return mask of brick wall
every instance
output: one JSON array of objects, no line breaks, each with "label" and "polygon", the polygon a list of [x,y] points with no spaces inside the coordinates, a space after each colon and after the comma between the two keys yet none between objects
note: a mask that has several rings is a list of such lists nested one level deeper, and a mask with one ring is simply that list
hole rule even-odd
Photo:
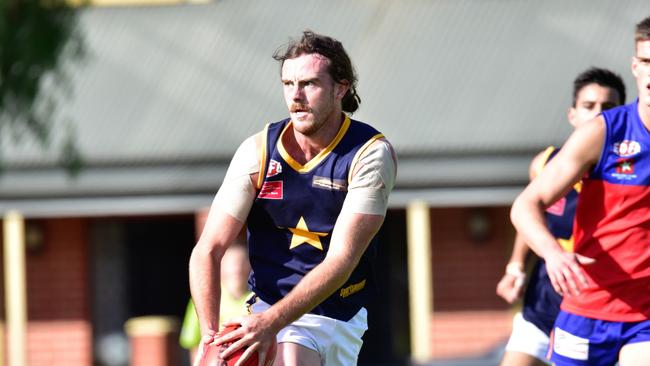
[{"label": "brick wall", "polygon": [[[508,218],[509,209],[505,207],[487,208],[437,208],[431,210],[434,314],[431,327],[433,336],[433,358],[448,358],[465,357],[483,354],[499,346],[510,335],[512,312],[507,304],[495,294],[495,286],[502,276],[515,233]],[[470,226],[471,220],[479,220],[478,226],[488,229],[485,231],[479,231],[473,235]]]},{"label": "brick wall", "polygon": [[92,365],[92,330],[89,320],[79,320],[67,319],[69,320],[34,321],[30,321],[28,327],[28,358],[30,366],[87,366]]},{"label": "brick wall", "polygon": [[129,319],[125,325],[125,327],[130,339],[131,353],[130,366],[176,366],[181,364],[181,358],[180,349],[178,341],[181,323],[178,318],[167,316],[143,316]]},{"label": "brick wall", "polygon": [[445,359],[475,357],[484,355],[495,350],[495,347],[500,347],[510,334],[513,313],[509,311],[495,310],[482,310],[480,311],[449,311],[435,312],[431,327],[432,335],[432,355],[434,359]]},{"label": "brick wall", "polygon": [[88,255],[86,232],[86,222],[81,219],[53,219],[32,221],[43,231],[43,246],[37,250],[27,252],[27,269],[28,329],[28,361],[30,366],[92,366],[92,332],[89,313],[89,290]]}]

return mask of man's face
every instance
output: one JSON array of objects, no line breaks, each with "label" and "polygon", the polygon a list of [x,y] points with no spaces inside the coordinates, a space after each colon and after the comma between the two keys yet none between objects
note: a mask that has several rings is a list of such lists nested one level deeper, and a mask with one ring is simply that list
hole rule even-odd
[{"label": "man's face", "polygon": [[601,112],[619,105],[621,97],[615,89],[594,83],[590,83],[580,89],[576,97],[576,105],[570,108],[568,117],[570,122],[574,127],[578,127],[584,123],[595,117]]},{"label": "man's face", "polygon": [[327,71],[329,60],[320,54],[306,54],[295,58],[285,60],[282,67],[281,79],[283,84],[284,95],[295,130],[306,136],[310,136],[317,132],[332,116],[340,114],[341,99],[347,90],[347,86],[339,83],[335,83]]},{"label": "man's face", "polygon": [[648,107],[650,107],[650,40],[636,42],[636,54],[633,58],[632,65],[632,70],[634,77],[635,75],[638,91],[639,103]]}]

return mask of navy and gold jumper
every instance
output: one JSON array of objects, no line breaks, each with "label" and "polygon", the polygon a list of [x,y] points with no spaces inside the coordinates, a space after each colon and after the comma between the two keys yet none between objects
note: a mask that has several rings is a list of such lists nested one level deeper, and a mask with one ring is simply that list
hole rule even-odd
[{"label": "navy and gold jumper", "polygon": [[[310,161],[303,165],[294,160],[285,150],[281,141],[282,133],[291,125],[289,118],[266,126],[266,137],[262,149],[260,176],[258,183],[258,193],[247,219],[249,251],[252,270],[249,283],[254,293],[264,302],[273,304],[282,298],[312,269],[324,260],[329,247],[333,229],[346,197],[352,166],[364,149],[376,140],[384,136],[367,124],[353,120],[346,116],[338,133],[328,147]],[[351,319],[366,303],[371,282],[371,260],[376,245],[371,242],[359,263],[343,286],[309,312],[345,321]]]}]

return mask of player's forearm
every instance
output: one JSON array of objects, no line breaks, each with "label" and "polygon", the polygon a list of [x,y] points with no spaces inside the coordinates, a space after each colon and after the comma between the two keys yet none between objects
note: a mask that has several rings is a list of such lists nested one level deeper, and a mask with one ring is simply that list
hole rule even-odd
[{"label": "player's forearm", "polygon": [[275,329],[279,330],[286,326],[314,308],[326,299],[345,283],[356,265],[339,259],[327,259],[310,271],[293,289],[290,293],[268,310],[265,315],[270,318]]},{"label": "player's forearm", "polygon": [[515,201],[512,206],[511,213],[511,220],[517,231],[522,237],[524,242],[537,254],[544,259],[551,254],[561,250],[557,242],[546,226],[544,215],[544,208],[541,202],[538,202],[530,198],[525,190]]},{"label": "player's forearm", "polygon": [[190,258],[190,287],[192,296],[199,319],[202,334],[205,334],[209,331],[218,331],[219,327],[219,310],[221,294],[220,291],[220,263],[223,253],[216,253],[216,248],[204,245],[199,242],[195,247]]},{"label": "player's forearm", "polygon": [[270,317],[272,322],[280,329],[314,308],[337,290],[347,281],[372,239],[379,230],[383,221],[383,216],[376,215],[342,213],[337,221],[330,244],[329,251],[324,261],[311,270],[294,288],[287,296],[270,308],[266,315]]},{"label": "player's forearm", "polygon": [[526,242],[521,234],[517,232],[516,234],[510,259],[509,258],[509,263],[519,263],[523,266],[526,262],[526,261],[531,249],[526,243]]}]

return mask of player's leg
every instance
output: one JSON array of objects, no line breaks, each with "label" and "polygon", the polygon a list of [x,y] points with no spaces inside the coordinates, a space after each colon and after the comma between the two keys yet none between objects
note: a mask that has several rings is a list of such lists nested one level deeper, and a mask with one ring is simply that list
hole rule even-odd
[{"label": "player's leg", "polygon": [[621,349],[619,356],[619,360],[620,366],[641,366],[650,365],[650,320],[625,324],[625,344]]},{"label": "player's leg", "polygon": [[548,351],[549,337],[542,331],[533,324],[525,320],[520,312],[514,315],[512,331],[510,338],[506,346],[504,355],[501,361],[501,366],[545,366],[551,364],[545,360]]},{"label": "player's leg", "polygon": [[641,342],[628,344],[622,347],[619,357],[619,366],[645,366],[650,365],[650,341],[645,342]]},{"label": "player's leg", "polygon": [[312,314],[306,314],[279,332],[277,337],[279,345],[283,347],[282,356],[285,363],[278,363],[275,365],[305,365],[342,366],[357,365],[358,357],[362,344],[362,337],[367,328],[367,313],[365,309],[361,309],[349,322]]},{"label": "player's leg", "polygon": [[545,366],[549,365],[549,363],[542,361],[537,358],[525,353],[513,351],[506,351],[501,361],[500,366]]},{"label": "player's leg", "polygon": [[320,355],[315,351],[311,349],[295,343],[284,342],[278,344],[276,357],[273,366],[317,366],[321,365]]},{"label": "player's leg", "polygon": [[[326,344],[317,342],[313,333],[320,331],[330,331],[334,325],[322,324],[319,323],[319,318],[307,313],[286,327],[280,330],[276,337],[277,341],[277,350],[275,359],[273,365],[276,366],[320,366],[322,363],[321,357],[322,349]],[[267,310],[271,306],[255,296],[253,303],[249,307],[250,313],[259,313]]]},{"label": "player's leg", "polygon": [[[279,331],[277,335],[278,349],[274,365],[312,365],[341,366],[356,365],[359,352],[362,345],[362,337],[367,328],[367,311],[363,307],[350,321],[343,321],[323,316],[312,314],[306,314]],[[265,311],[271,306],[258,299],[251,305],[250,310],[254,313]]]}]

